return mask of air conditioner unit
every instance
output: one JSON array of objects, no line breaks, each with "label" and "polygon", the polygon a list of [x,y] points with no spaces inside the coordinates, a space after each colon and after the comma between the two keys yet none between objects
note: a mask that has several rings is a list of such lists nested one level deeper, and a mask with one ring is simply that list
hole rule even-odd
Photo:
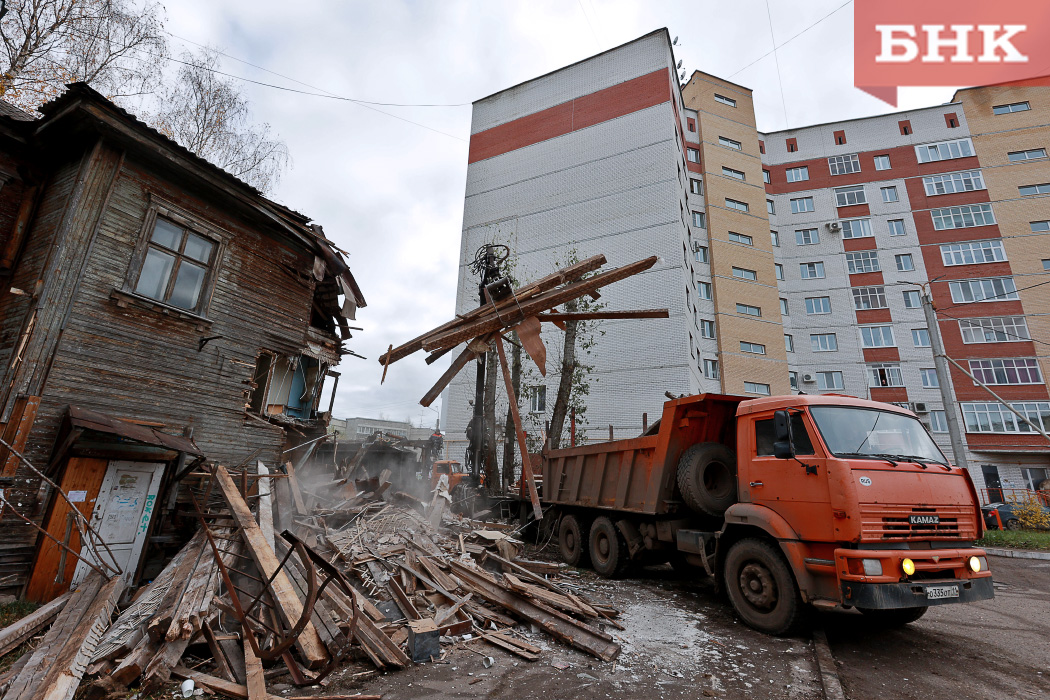
[{"label": "air conditioner unit", "polygon": [[700,251],[702,247],[698,241],[694,241],[693,244],[693,252],[695,253]]},{"label": "air conditioner unit", "polygon": [[840,232],[842,227],[841,223],[837,221],[833,221],[825,224],[826,229],[830,232],[836,233]]},{"label": "air conditioner unit", "polygon": [[804,382],[811,383],[815,381],[814,375],[810,374],[803,374],[802,377],[802,381]]},{"label": "air conditioner unit", "polygon": [[911,409],[916,413],[928,413],[929,411],[926,402],[913,402],[911,405]]}]

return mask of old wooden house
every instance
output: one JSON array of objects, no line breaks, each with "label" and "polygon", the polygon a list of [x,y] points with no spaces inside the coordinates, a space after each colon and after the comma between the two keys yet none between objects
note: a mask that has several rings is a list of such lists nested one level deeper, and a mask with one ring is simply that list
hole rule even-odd
[{"label": "old wooden house", "polygon": [[67,510],[74,506],[91,519],[117,556],[130,583],[140,576],[147,551],[165,540],[183,475],[200,459],[232,466],[262,462],[276,466],[296,457],[296,449],[324,434],[331,406],[320,406],[322,384],[332,382],[355,311],[366,303],[341,254],[308,218],[278,204],[144,124],[84,84],[75,84],[34,117],[0,102],[0,436],[69,496],[60,499],[18,455],[0,446],[0,474],[4,511],[0,527],[0,590],[23,590],[34,600],[51,599],[85,569],[24,519],[40,524],[57,540],[79,547]]}]

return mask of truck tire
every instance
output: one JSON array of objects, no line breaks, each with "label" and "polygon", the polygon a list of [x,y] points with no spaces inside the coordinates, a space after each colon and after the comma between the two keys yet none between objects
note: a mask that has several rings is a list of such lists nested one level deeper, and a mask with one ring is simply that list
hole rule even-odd
[{"label": "truck tire", "polygon": [[716,517],[723,516],[727,508],[737,501],[737,476],[736,459],[734,453],[723,445],[716,443],[701,443],[690,447],[683,452],[677,468],[677,482],[683,501],[694,511]]},{"label": "truck tire", "polygon": [[592,568],[601,576],[607,578],[616,578],[622,574],[626,568],[629,559],[626,543],[619,531],[609,518],[603,516],[596,518],[590,529],[589,538],[589,550]]},{"label": "truck tire", "polygon": [[571,566],[582,567],[587,567],[590,562],[588,546],[589,523],[581,517],[573,514],[564,514],[561,519],[558,534],[559,551],[563,561]]},{"label": "truck tire", "polygon": [[724,570],[724,581],[729,598],[738,615],[750,626],[765,633],[778,636],[788,634],[798,626],[802,616],[803,604],[795,578],[789,566],[775,544],[765,540],[754,538],[747,538],[734,543],[727,553]]},{"label": "truck tire", "polygon": [[899,627],[916,621],[922,617],[928,610],[928,606],[896,609],[879,609],[857,608],[865,616],[885,627]]}]

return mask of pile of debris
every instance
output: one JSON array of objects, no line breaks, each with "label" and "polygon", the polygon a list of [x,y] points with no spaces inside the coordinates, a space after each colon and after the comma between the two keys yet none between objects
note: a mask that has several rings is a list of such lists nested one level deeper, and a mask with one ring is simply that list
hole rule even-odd
[{"label": "pile of debris", "polygon": [[[521,544],[510,525],[469,520],[451,513],[444,476],[428,504],[391,488],[383,476],[354,482],[345,479],[326,485],[324,503],[299,487],[294,474],[234,473],[219,466],[199,475],[203,482],[193,498],[200,529],[153,581],[138,591],[113,621],[112,617],[125,589],[121,578],[92,573],[75,589],[0,632],[0,656],[47,630],[35,648],[21,656],[0,679],[4,700],[71,697],[86,677],[80,698],[116,696],[136,684],[142,694],[155,691],[174,678],[228,697],[271,700],[266,681],[287,675],[298,686],[322,685],[326,675],[355,657],[383,672],[440,659],[454,646],[488,644],[533,662],[543,651],[527,641],[519,626],[523,622],[602,660],[613,660],[621,649],[605,627],[619,628],[617,610],[589,601],[555,576],[562,565],[520,560]],[[290,492],[288,508],[278,508],[271,494],[272,481],[279,481],[277,493]],[[277,536],[274,520],[291,524]]]}]

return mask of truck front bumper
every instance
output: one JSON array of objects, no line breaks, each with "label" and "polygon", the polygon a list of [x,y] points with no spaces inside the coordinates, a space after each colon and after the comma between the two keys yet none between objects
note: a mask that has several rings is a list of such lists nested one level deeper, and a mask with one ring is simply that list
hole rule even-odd
[{"label": "truck front bumper", "polygon": [[[860,608],[881,609],[908,608],[953,603],[965,603],[994,598],[993,581],[991,577],[984,578],[928,580],[894,583],[868,583],[844,580],[841,584],[842,603]],[[957,587],[958,597],[930,597],[929,589],[943,589]]]}]

